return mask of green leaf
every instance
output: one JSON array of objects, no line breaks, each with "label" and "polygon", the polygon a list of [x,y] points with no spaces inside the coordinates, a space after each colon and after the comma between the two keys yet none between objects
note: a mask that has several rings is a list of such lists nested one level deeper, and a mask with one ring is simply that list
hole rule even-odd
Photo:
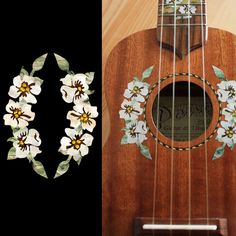
[{"label": "green leaf", "polygon": [[29,73],[23,68],[25,67],[22,67],[20,73],[21,76],[27,75],[28,77]]},{"label": "green leaf", "polygon": [[54,55],[56,59],[58,66],[60,69],[69,73],[69,62],[64,58],[59,55],[54,53]]},{"label": "green leaf", "polygon": [[16,159],[16,149],[17,148],[14,147],[10,148],[10,149],[8,153],[7,160],[12,160]]},{"label": "green leaf", "polygon": [[59,164],[55,175],[54,178],[56,178],[64,174],[68,171],[69,167],[69,164],[70,160],[65,160],[67,161],[63,161]]},{"label": "green leaf", "polygon": [[33,62],[31,75],[33,75],[34,72],[37,71],[41,70],[43,68],[47,55],[47,53],[39,57]]},{"label": "green leaf", "polygon": [[126,135],[124,135],[121,140],[121,144],[127,144],[128,142],[128,136]]},{"label": "green leaf", "polygon": [[234,148],[234,143],[232,142],[229,146],[229,147],[232,151]]},{"label": "green leaf", "polygon": [[148,68],[143,72],[141,81],[145,81],[143,80],[151,76],[154,66],[152,66]]},{"label": "green leaf", "polygon": [[33,169],[36,173],[45,178],[48,178],[46,172],[42,163],[38,161],[35,161],[32,157],[31,161],[32,159],[32,163]]},{"label": "green leaf", "polygon": [[76,161],[79,166],[81,162],[82,161],[82,157],[80,158]]},{"label": "green leaf", "polygon": [[134,76],[133,79],[135,81],[139,81],[139,78],[136,76]]},{"label": "green leaf", "polygon": [[95,73],[93,72],[87,72],[89,73],[85,73],[86,77],[86,82],[88,85],[91,84],[94,78]]},{"label": "green leaf", "polygon": [[213,65],[213,67],[212,65],[215,74],[219,79],[223,81],[227,81],[227,80],[223,71],[217,67]]},{"label": "green leaf", "polygon": [[13,134],[18,131],[21,129],[18,127],[13,127],[11,126]]},{"label": "green leaf", "polygon": [[88,95],[92,95],[95,91],[96,90],[88,90],[84,92]]},{"label": "green leaf", "polygon": [[225,145],[224,143],[224,145],[216,149],[216,150],[212,159],[212,160],[216,160],[223,156],[225,148],[226,143]]},{"label": "green leaf", "polygon": [[15,142],[17,139],[15,137],[11,137],[7,139],[7,142]]},{"label": "green leaf", "polygon": [[79,125],[76,129],[75,128],[76,132],[80,133],[82,130],[82,125]]},{"label": "green leaf", "polygon": [[152,160],[152,158],[150,154],[150,152],[148,147],[142,144],[137,145],[139,146],[140,150],[142,155],[146,157],[147,159]]}]

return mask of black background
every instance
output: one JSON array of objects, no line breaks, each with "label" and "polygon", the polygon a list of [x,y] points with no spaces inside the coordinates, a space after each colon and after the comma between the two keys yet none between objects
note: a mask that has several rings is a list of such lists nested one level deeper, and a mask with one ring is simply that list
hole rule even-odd
[{"label": "black background", "polygon": [[[1,39],[0,118],[5,114],[5,107],[9,100],[8,91],[13,82],[13,78],[18,75],[22,66],[30,72],[33,61],[44,53],[49,53],[43,69],[34,74],[44,80],[41,94],[37,97],[38,103],[32,106],[32,111],[36,113],[35,121],[31,122],[29,128],[34,128],[39,131],[42,142],[41,148],[42,153],[36,156],[36,160],[42,161],[50,179],[45,179],[36,174],[33,170],[27,159],[20,159],[7,161],[7,153],[12,144],[5,141],[12,135],[10,126],[4,126],[3,118],[0,124],[0,226],[2,232],[7,231],[1,235],[33,235],[41,233],[42,235],[62,233],[68,236],[73,235],[101,235],[101,1],[87,0],[85,1],[63,1],[53,2],[33,1],[29,3],[19,2],[10,2],[1,9]],[[60,145],[60,140],[64,135],[64,129],[69,126],[69,122],[66,118],[67,111],[72,110],[73,104],[67,104],[63,101],[60,91],[61,83],[60,79],[67,75],[57,67],[53,52],[65,57],[69,61],[71,70],[77,73],[95,72],[95,78],[89,89],[95,89],[95,94],[90,96],[91,105],[97,105],[100,116],[97,120],[97,125],[93,132],[94,140],[93,144],[88,155],[83,158],[80,167],[72,160],[69,172],[57,179],[53,180],[57,165],[67,157],[57,152]]]}]

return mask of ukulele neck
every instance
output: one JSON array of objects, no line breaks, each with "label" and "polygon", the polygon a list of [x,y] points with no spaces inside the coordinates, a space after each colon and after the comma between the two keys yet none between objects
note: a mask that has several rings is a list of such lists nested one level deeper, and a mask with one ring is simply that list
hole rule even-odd
[{"label": "ukulele neck", "polygon": [[174,51],[175,47],[175,53],[181,58],[186,55],[193,50],[202,46],[202,44],[205,44],[207,39],[207,13],[206,4],[205,0],[159,0],[158,9],[157,39],[162,47]]}]

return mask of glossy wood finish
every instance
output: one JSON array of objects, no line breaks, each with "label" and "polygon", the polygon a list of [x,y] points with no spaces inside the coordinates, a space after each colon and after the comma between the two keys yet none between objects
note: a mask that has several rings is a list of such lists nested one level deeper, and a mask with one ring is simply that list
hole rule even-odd
[{"label": "glossy wood finish", "polygon": [[[107,62],[105,74],[105,95],[107,99],[111,123],[110,135],[103,151],[103,236],[133,236],[133,225],[135,217],[151,217],[153,202],[154,160],[150,161],[143,157],[135,145],[120,145],[120,141],[123,134],[121,130],[124,126],[124,121],[119,118],[120,105],[124,99],[123,92],[134,75],[141,76],[143,70],[151,65],[155,68],[149,81],[152,85],[157,82],[159,58],[159,48],[156,38],[156,28],[134,34],[123,40],[113,49]],[[234,236],[236,229],[236,207],[235,203],[236,197],[236,150],[232,151],[227,148],[223,157],[215,162],[211,160],[216,148],[221,144],[213,136],[207,144],[209,168],[209,218],[228,218],[229,236]],[[215,65],[224,71],[228,79],[236,80],[236,37],[228,32],[209,28],[209,40],[205,48],[206,78],[215,88],[219,81],[215,76],[211,65]],[[206,200],[205,145],[191,151],[191,190],[192,218],[206,218]],[[189,151],[174,151],[173,218],[188,218],[188,179],[189,173],[188,166]],[[170,149],[158,145],[157,185],[156,210],[155,215],[159,218],[169,218],[170,206]],[[200,47],[191,53],[191,72],[201,76],[202,72],[201,63],[202,51]],[[163,50],[163,61],[161,73],[162,78],[172,72],[173,52]],[[177,57],[176,66],[176,72],[187,72],[187,58],[181,60]],[[150,147],[152,156],[155,156],[155,141],[150,135],[145,143]],[[216,113],[213,120],[218,118],[220,114]],[[218,105],[214,103],[216,111]]]}]

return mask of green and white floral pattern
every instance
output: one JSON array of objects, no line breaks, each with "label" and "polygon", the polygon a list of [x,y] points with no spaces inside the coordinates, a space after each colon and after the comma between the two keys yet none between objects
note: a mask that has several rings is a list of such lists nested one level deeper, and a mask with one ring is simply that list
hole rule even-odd
[{"label": "green and white floral pattern", "polygon": [[61,145],[58,151],[64,155],[68,156],[67,160],[63,161],[59,164],[54,179],[64,174],[68,171],[71,159],[77,162],[78,165],[80,165],[83,156],[86,156],[89,152],[89,146],[91,146],[93,141],[93,136],[85,131],[92,132],[96,124],[95,118],[98,116],[97,107],[90,104],[89,99],[89,95],[93,94],[94,91],[89,90],[89,86],[92,82],[94,78],[94,72],[83,74],[75,74],[69,69],[69,65],[68,61],[64,58],[56,54],[54,54],[58,65],[60,69],[67,72],[67,75],[61,79],[62,83],[61,91],[63,100],[67,103],[74,103],[73,109],[67,113],[67,118],[70,122],[71,128],[66,128],[65,130],[66,136],[62,137],[61,142],[60,140]]},{"label": "green and white floral pattern", "polygon": [[6,106],[7,113],[3,117],[5,125],[11,126],[13,134],[13,136],[7,140],[13,143],[8,153],[8,160],[12,160],[18,158],[27,158],[32,164],[33,170],[38,174],[46,178],[48,178],[43,165],[41,162],[34,160],[37,154],[41,153],[41,150],[39,149],[41,142],[40,136],[38,131],[34,129],[28,129],[29,122],[34,120],[35,116],[35,113],[31,111],[32,107],[33,106],[29,104],[36,104],[37,102],[36,95],[39,95],[41,91],[41,86],[43,82],[40,78],[33,76],[35,71],[38,71],[42,69],[47,56],[47,54],[45,54],[33,61],[32,70],[30,74],[23,68],[21,69],[20,74],[13,79],[13,84],[10,88],[8,93],[11,98]]},{"label": "green and white floral pattern", "polygon": [[220,123],[220,127],[218,128],[217,133],[216,139],[223,144],[221,147],[217,148],[217,149],[213,157],[213,161],[223,156],[224,152],[226,146],[233,150],[236,142],[236,81],[230,80],[229,80],[225,77],[224,72],[220,69],[214,66],[213,67],[216,76],[222,81],[217,85],[218,87],[217,93],[219,101],[223,103],[224,104],[224,108],[222,112],[222,114],[224,117]]},{"label": "green and white floral pattern", "polygon": [[143,142],[148,138],[146,137],[148,130],[146,125],[146,121],[141,120],[144,110],[141,106],[145,99],[148,94],[149,89],[150,85],[144,81],[150,77],[153,70],[153,65],[143,72],[141,79],[134,77],[132,82],[128,83],[128,86],[124,93],[125,98],[122,103],[119,113],[120,118],[124,120],[126,126],[122,129],[125,133],[121,140],[121,144],[136,144],[140,150],[141,154],[148,159],[152,159],[148,146],[143,145]]}]

